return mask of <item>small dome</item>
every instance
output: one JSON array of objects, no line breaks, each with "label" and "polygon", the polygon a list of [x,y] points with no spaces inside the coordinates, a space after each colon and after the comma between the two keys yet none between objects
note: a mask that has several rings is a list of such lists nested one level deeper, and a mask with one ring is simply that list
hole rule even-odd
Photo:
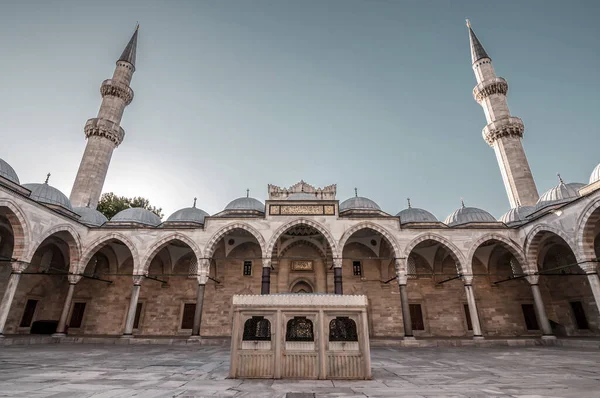
[{"label": "small dome", "polygon": [[585,184],[579,183],[569,183],[565,184],[560,176],[559,177],[560,184],[550,189],[541,195],[535,206],[536,211],[551,205],[565,203],[569,202],[580,196],[579,191]]},{"label": "small dome", "polygon": [[72,210],[80,216],[79,221],[84,224],[91,226],[98,227],[102,225],[109,220],[101,213],[98,210],[87,207],[76,207]]},{"label": "small dome", "polygon": [[69,200],[62,192],[46,183],[41,184],[39,183],[31,183],[29,184],[23,184],[23,187],[28,189],[31,191],[30,198],[41,203],[58,206],[65,208],[71,211],[73,210],[72,206]]},{"label": "small dome", "polygon": [[0,159],[0,176],[1,176],[9,180],[14,183],[19,184],[20,184],[19,179],[16,173],[12,167],[6,162],[4,160]]},{"label": "small dome", "polygon": [[225,208],[225,210],[253,210],[265,213],[265,205],[257,199],[249,197],[240,197],[230,202]]},{"label": "small dome", "polygon": [[360,197],[356,196],[348,199],[342,202],[339,206],[339,210],[340,212],[348,210],[374,210],[381,211],[380,207],[373,201],[369,199],[364,197]]},{"label": "small dome", "polygon": [[489,213],[484,210],[478,208],[470,207],[465,207],[463,203],[463,206],[452,213],[445,219],[444,223],[450,226],[454,226],[471,223],[486,222],[497,222],[497,220]]},{"label": "small dome", "polygon": [[513,225],[521,223],[526,221],[526,217],[534,211],[536,207],[530,206],[519,206],[515,208],[511,208],[508,212],[501,216],[499,220],[507,225]]},{"label": "small dome", "polygon": [[411,207],[403,210],[396,214],[397,217],[400,217],[401,224],[411,223],[418,222],[438,222],[437,218],[433,214],[423,209]]},{"label": "small dome", "polygon": [[110,221],[112,222],[135,223],[153,226],[158,226],[161,222],[161,218],[154,213],[146,209],[142,208],[128,208],[116,214]]},{"label": "small dome", "polygon": [[593,170],[589,180],[589,184],[591,184],[595,182],[600,181],[600,164],[598,164]]},{"label": "small dome", "polygon": [[286,200],[318,200],[318,197],[314,194],[303,192],[297,192],[299,193],[294,193],[288,196]]},{"label": "small dome", "polygon": [[167,222],[180,222],[204,224],[204,218],[209,215],[208,213],[194,206],[195,207],[190,207],[181,209],[172,214],[167,220]]}]

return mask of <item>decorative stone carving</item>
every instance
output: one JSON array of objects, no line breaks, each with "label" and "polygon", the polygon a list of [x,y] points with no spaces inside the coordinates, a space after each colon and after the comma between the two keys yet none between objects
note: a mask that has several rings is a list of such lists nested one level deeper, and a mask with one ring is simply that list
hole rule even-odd
[{"label": "decorative stone carving", "polygon": [[86,138],[94,135],[106,138],[113,142],[117,147],[123,141],[125,134],[124,130],[117,124],[105,119],[96,118],[92,118],[87,121],[85,125],[84,130]]},{"label": "decorative stone carving", "polygon": [[509,136],[515,136],[521,138],[523,137],[524,129],[524,125],[521,119],[517,117],[506,117],[508,118],[498,119],[488,124],[482,131],[483,138],[491,147],[497,139]]},{"label": "decorative stone carving", "polygon": [[82,278],[82,276],[80,275],[68,275],[68,280],[70,284],[77,284]]},{"label": "decorative stone carving", "polygon": [[477,103],[481,103],[485,98],[491,95],[496,94],[506,95],[508,90],[508,85],[505,79],[498,77],[494,77],[496,78],[486,80],[477,85],[473,90],[473,96]]},{"label": "decorative stone carving", "polygon": [[331,205],[270,205],[269,208],[270,209],[269,214],[272,215],[335,215],[335,207],[332,203]]},{"label": "decorative stone carving", "polygon": [[13,261],[15,262],[11,262],[11,266],[13,274],[14,273],[22,273],[26,269],[29,264],[19,261]]},{"label": "decorative stone carving", "polygon": [[283,295],[233,295],[233,305],[244,306],[280,306],[284,307],[291,306],[318,305],[341,306],[365,306],[368,304],[367,297],[363,295],[328,295],[287,294]]},{"label": "decorative stone carving", "polygon": [[301,180],[301,181],[288,188],[283,188],[270,184],[268,185],[269,197],[270,200],[284,200],[293,193],[301,193],[314,194],[316,200],[335,200],[336,192],[336,185],[334,184],[321,188],[317,188]]},{"label": "decorative stone carving", "polygon": [[294,271],[312,271],[313,269],[313,261],[309,260],[295,260],[291,261],[291,270]]},{"label": "decorative stone carving", "polygon": [[112,79],[106,79],[102,84],[100,90],[102,97],[107,96],[113,96],[122,99],[125,103],[125,105],[129,105],[132,101],[134,96],[133,90],[128,86]]},{"label": "decorative stone carving", "polygon": [[133,285],[138,286],[140,286],[145,276],[143,275],[135,275],[132,277],[133,281]]}]

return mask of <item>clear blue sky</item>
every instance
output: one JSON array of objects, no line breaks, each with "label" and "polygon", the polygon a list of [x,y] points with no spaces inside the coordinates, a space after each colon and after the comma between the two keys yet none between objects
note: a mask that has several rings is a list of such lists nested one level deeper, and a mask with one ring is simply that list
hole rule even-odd
[{"label": "clear blue sky", "polygon": [[101,82],[112,75],[114,65],[139,20],[141,25],[136,70],[132,84],[136,97],[123,116],[126,139],[115,152],[104,190],[124,195],[142,195],[164,209],[166,216],[178,208],[190,206],[195,195],[200,207],[213,214],[250,188],[252,196],[266,200],[268,183],[286,187],[302,179],[318,187],[338,183],[338,200],[352,197],[354,186],[392,215],[404,208],[408,195],[415,206],[426,208],[442,220],[459,205],[462,196],[468,206],[482,207],[498,218],[509,206],[493,150],[482,140],[481,129],[487,124],[481,107],[471,98],[475,80],[471,67],[467,30],[464,20],[467,16],[492,59],[498,74],[509,81],[509,104],[512,114],[523,119],[526,127],[524,145],[540,193],[557,184],[557,171],[569,182],[586,182],[599,160],[600,78],[599,1],[323,1],[148,1],[4,1],[0,9],[1,137],[0,156],[14,166],[22,183],[43,181],[47,172],[52,172],[51,184],[69,194],[85,145],[83,125],[99,111]]}]

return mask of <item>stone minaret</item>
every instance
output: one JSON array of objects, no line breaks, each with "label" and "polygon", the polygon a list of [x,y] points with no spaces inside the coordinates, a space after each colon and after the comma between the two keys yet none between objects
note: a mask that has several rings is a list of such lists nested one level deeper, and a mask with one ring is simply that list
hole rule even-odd
[{"label": "stone minaret", "polygon": [[478,83],[473,90],[473,95],[476,101],[482,106],[488,123],[482,132],[484,140],[494,149],[508,196],[511,207],[516,207],[520,205],[531,206],[535,205],[539,196],[522,144],[524,125],[520,118],[511,116],[506,99],[508,85],[505,79],[496,76],[491,60],[473,31],[467,19],[467,24],[469,32],[472,61],[472,66]]},{"label": "stone minaret", "polygon": [[125,133],[120,124],[124,109],[133,100],[134,92],[129,86],[135,69],[136,52],[139,24],[132,37],[117,62],[113,77],[104,81],[101,86],[100,91],[103,99],[97,117],[88,120],[85,125],[84,130],[87,141],[86,148],[70,196],[70,201],[74,207],[88,207],[96,209],[105,180],[113,151],[123,140]]}]

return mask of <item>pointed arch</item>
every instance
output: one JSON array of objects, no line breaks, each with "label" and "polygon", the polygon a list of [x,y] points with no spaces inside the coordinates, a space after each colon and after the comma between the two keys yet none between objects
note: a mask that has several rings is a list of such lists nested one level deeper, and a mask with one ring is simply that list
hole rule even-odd
[{"label": "pointed arch", "polygon": [[544,233],[548,232],[556,235],[563,239],[569,248],[578,259],[577,252],[574,248],[572,240],[562,231],[552,226],[545,224],[540,224],[531,230],[527,235],[525,242],[525,250],[524,250],[529,267],[535,266],[537,271],[539,269],[538,264],[538,258],[540,246]]},{"label": "pointed arch", "polygon": [[136,247],[131,240],[124,235],[120,233],[116,232],[111,232],[98,238],[94,241],[87,245],[88,249],[82,256],[81,265],[78,271],[79,273],[83,273],[87,264],[91,259],[93,255],[113,240],[117,240],[127,246],[132,255],[134,270],[135,270],[139,260],[138,253]]},{"label": "pointed arch", "polygon": [[374,223],[369,221],[365,221],[357,224],[345,231],[339,243],[339,249],[343,252],[345,246],[348,240],[355,233],[363,229],[370,229],[382,235],[391,248],[394,253],[395,258],[399,258],[402,257],[402,253],[400,249],[398,244],[392,234],[386,229]]},{"label": "pointed arch", "polygon": [[596,223],[600,222],[600,200],[597,200],[588,204],[580,215],[577,222],[576,237],[576,246],[579,252],[575,255],[580,259],[577,261],[582,261],[594,259],[597,257],[594,247],[595,236],[593,236],[593,232]]},{"label": "pointed arch", "polygon": [[328,243],[331,249],[333,258],[340,258],[338,248],[336,242],[333,238],[329,231],[321,224],[312,220],[300,218],[291,221],[278,228],[277,230],[271,238],[267,247],[265,257],[271,259],[273,250],[275,245],[281,236],[288,230],[293,227],[297,225],[306,225],[311,227],[317,230],[324,236]]},{"label": "pointed arch", "polygon": [[251,226],[245,223],[234,223],[226,226],[217,231],[209,240],[205,247],[204,258],[210,259],[213,255],[215,250],[218,243],[225,235],[233,230],[237,229],[241,229],[246,231],[253,235],[256,239],[261,249],[262,256],[265,256],[265,241],[261,233],[257,230]]},{"label": "pointed arch", "polygon": [[31,240],[30,227],[28,221],[23,212],[14,201],[6,198],[0,199],[0,212],[4,207],[8,210],[0,213],[7,218],[13,231],[13,237],[14,241],[12,258],[24,260],[28,253]]},{"label": "pointed arch", "polygon": [[150,246],[141,262],[140,261],[141,268],[137,274],[144,274],[148,271],[151,262],[160,251],[169,244],[175,241],[180,241],[186,244],[193,252],[199,264],[202,257],[202,252],[195,242],[189,237],[179,232],[175,232],[157,240]]},{"label": "pointed arch", "polygon": [[24,261],[27,262],[31,262],[36,252],[44,241],[55,234],[63,232],[67,234],[68,238],[63,240],[69,247],[69,272],[75,272],[79,267],[82,247],[80,235],[70,224],[60,224],[49,229],[43,232],[36,241],[36,244],[31,246],[29,253]]},{"label": "pointed arch", "polygon": [[404,257],[407,258],[417,245],[428,240],[434,241],[445,247],[453,258],[457,266],[457,271],[460,270],[464,274],[472,274],[472,267],[466,262],[463,254],[452,242],[440,235],[431,233],[424,233],[414,238],[406,247],[404,253]]},{"label": "pointed arch", "polygon": [[535,269],[531,269],[526,259],[524,252],[520,246],[516,243],[508,238],[496,233],[487,233],[478,239],[472,244],[467,257],[468,263],[472,264],[475,253],[480,246],[484,243],[491,240],[501,242],[501,246],[503,247],[511,253],[519,263],[524,271],[527,270],[533,272],[537,271]]}]

